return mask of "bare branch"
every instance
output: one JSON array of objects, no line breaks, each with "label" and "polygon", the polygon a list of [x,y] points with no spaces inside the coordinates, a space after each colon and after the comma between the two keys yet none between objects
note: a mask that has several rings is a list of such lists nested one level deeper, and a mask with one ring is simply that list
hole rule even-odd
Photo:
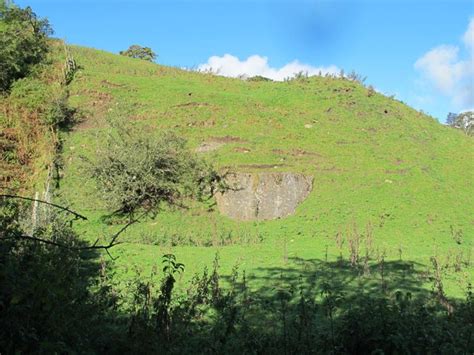
[{"label": "bare branch", "polygon": [[[70,250],[75,250],[79,251],[84,250],[105,250],[111,259],[115,260],[110,253],[109,249],[121,243],[118,240],[119,236],[124,232],[132,225],[138,222],[149,214],[149,212],[145,210],[139,217],[135,218],[130,217],[129,221],[118,231],[114,234],[112,236],[108,244],[98,245],[99,239],[97,239],[92,245],[84,246],[71,246],[61,243],[55,242],[51,240],[23,234],[5,238],[0,238],[1,239],[20,239],[38,242]],[[66,211],[76,216],[76,218],[87,220],[87,218],[79,214],[64,207],[44,201],[31,198],[13,195],[0,195],[3,198],[16,198],[31,201],[36,201],[50,205]]]},{"label": "bare branch", "polygon": [[148,214],[145,212],[138,217],[139,218],[132,219],[117,232],[113,235],[109,243],[104,245],[97,245],[99,240],[98,238],[92,245],[79,247],[70,246],[50,240],[32,236],[28,235],[17,235],[12,237],[4,238],[2,239],[20,239],[38,242],[54,246],[65,249],[72,250],[80,251],[87,250],[105,250],[112,260],[118,259],[113,257],[110,253],[109,249],[119,244],[118,237],[124,232],[132,225],[136,223]]},{"label": "bare branch", "polygon": [[[117,242],[117,238],[129,227],[137,222],[142,218],[146,216],[148,214],[145,212],[137,218],[136,219],[132,219],[116,233],[112,236],[111,240],[108,245],[104,248],[102,246],[102,249],[108,249],[115,245],[120,244]],[[101,249],[101,246],[94,245],[97,243],[97,240],[91,248]]]},{"label": "bare branch", "polygon": [[87,217],[84,216],[80,214],[65,207],[52,203],[42,200],[26,197],[16,195],[4,194],[0,194],[0,198],[7,198],[20,199],[30,201],[37,202],[49,205],[54,207],[68,212],[74,215],[75,217],[83,220],[87,220]]}]

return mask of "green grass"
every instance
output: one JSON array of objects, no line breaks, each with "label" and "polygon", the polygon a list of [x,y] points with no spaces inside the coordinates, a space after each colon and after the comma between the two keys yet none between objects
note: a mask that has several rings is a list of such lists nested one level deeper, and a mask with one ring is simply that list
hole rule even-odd
[{"label": "green grass", "polygon": [[[301,81],[279,82],[249,82],[171,68],[81,47],[73,47],[72,52],[81,68],[71,86],[70,104],[81,110],[86,119],[64,138],[64,174],[58,197],[91,219],[77,227],[89,239],[111,234],[118,226],[107,226],[101,219],[107,212],[96,196],[94,185],[82,171],[80,155],[91,156],[102,141],[107,117],[125,115],[153,132],[172,130],[187,138],[192,149],[204,142],[221,137],[236,137],[215,151],[206,154],[217,168],[238,171],[291,171],[314,176],[314,187],[309,197],[298,208],[294,216],[274,221],[248,222],[235,221],[208,210],[209,206],[193,204],[188,211],[165,211],[154,220],[145,221],[132,227],[123,238],[126,243],[110,251],[119,258],[113,263],[118,279],[126,281],[136,267],[148,271],[159,262],[163,253],[172,252],[186,265],[185,280],[212,263],[215,253],[219,251],[223,273],[228,274],[236,263],[248,274],[256,289],[266,282],[278,282],[278,277],[266,278],[275,269],[291,274],[305,267],[301,260],[336,260],[340,253],[334,237],[340,229],[347,237],[346,230],[355,224],[361,234],[369,223],[373,225],[374,241],[372,264],[376,263],[376,255],[386,251],[386,261],[402,259],[416,263],[419,272],[430,269],[430,257],[437,255],[444,262],[451,254],[448,264],[453,264],[454,255],[463,252],[465,261],[473,251],[474,215],[474,144],[472,139],[393,99],[377,94],[369,97],[366,88],[355,82],[334,78],[314,77]],[[472,262],[457,273],[451,267],[445,270],[445,289],[450,296],[461,297],[474,274]],[[462,232],[462,244],[455,243],[451,229]],[[349,253],[347,240],[341,250],[346,261]],[[419,285],[429,288],[432,284],[425,278]],[[275,166],[263,169],[257,165]]]}]

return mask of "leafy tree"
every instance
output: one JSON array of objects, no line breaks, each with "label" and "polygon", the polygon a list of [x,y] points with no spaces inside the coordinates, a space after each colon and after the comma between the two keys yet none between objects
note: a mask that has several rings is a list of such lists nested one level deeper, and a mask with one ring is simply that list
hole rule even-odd
[{"label": "leafy tree", "polygon": [[132,45],[125,51],[120,51],[119,54],[125,56],[144,60],[152,62],[157,58],[156,52],[155,54],[150,47],[143,47],[139,45]]},{"label": "leafy tree", "polygon": [[451,126],[455,126],[454,125],[458,115],[455,113],[449,112],[446,120],[446,124]]},{"label": "leafy tree", "polygon": [[38,18],[29,6],[22,9],[5,0],[0,0],[0,91],[4,92],[8,90],[13,81],[28,75],[34,65],[42,61],[48,50],[48,36],[53,33],[47,19]]},{"label": "leafy tree", "polygon": [[132,125],[120,117],[111,123],[112,127],[105,143],[105,148],[100,151],[96,160],[88,162],[86,170],[96,181],[98,190],[110,209],[117,215],[132,215],[137,211],[154,214],[159,211],[163,203],[172,206],[182,206],[185,198],[192,198],[203,199],[208,193],[212,195],[214,188],[223,188],[222,178],[204,161],[187,149],[185,140],[171,133],[163,133],[157,137],[136,126]]},{"label": "leafy tree", "polygon": [[448,114],[446,122],[450,126],[459,129],[463,131],[468,135],[474,135],[474,111],[466,111],[458,114],[452,113]]}]

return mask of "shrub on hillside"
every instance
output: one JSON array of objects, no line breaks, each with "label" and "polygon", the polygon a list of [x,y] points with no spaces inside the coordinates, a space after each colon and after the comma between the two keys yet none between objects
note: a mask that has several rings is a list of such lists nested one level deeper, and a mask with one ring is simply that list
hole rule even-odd
[{"label": "shrub on hillside", "polygon": [[48,50],[48,36],[53,32],[47,20],[37,17],[30,7],[22,9],[9,2],[4,0],[0,0],[0,91],[4,92],[8,91],[13,81],[28,75],[34,65],[37,64],[43,60]]},{"label": "shrub on hillside", "polygon": [[247,79],[247,81],[254,82],[268,82],[273,81],[272,79],[259,75],[255,76],[254,76]]},{"label": "shrub on hillside", "polygon": [[219,176],[206,162],[199,158],[186,147],[186,141],[171,133],[163,133],[157,136],[151,134],[145,130],[122,119],[118,119],[111,122],[111,128],[103,148],[99,148],[97,158],[93,161],[87,160],[87,172],[96,181],[98,190],[109,207],[115,214],[124,215],[131,215],[138,210],[146,212],[157,213],[164,203],[171,206],[181,206],[185,198],[190,197],[201,199],[208,193],[212,194],[214,189],[223,185],[222,180]]}]

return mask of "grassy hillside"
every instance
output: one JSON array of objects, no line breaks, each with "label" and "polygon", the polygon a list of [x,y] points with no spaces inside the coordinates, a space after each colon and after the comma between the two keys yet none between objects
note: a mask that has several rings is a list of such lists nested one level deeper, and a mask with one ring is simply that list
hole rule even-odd
[{"label": "grassy hillside", "polygon": [[[251,82],[180,70],[82,47],[72,47],[72,53],[81,68],[70,86],[70,104],[82,112],[83,120],[65,138],[63,149],[64,171],[57,197],[91,219],[78,226],[86,238],[94,239],[99,235],[108,235],[120,226],[108,226],[101,219],[107,212],[96,196],[94,185],[81,170],[81,156],[92,156],[103,140],[107,118],[124,115],[155,132],[172,130],[187,138],[191,147],[196,148],[206,141],[218,148],[205,154],[220,169],[239,171],[284,171],[305,173],[314,177],[313,191],[293,216],[275,221],[237,222],[208,209],[209,205],[194,205],[189,210],[164,212],[155,219],[134,226],[123,238],[127,243],[112,249],[112,254],[119,257],[115,262],[115,269],[122,280],[136,268],[144,268],[145,276],[164,252],[172,251],[187,268],[185,279],[210,264],[218,250],[223,273],[228,275],[235,264],[246,271],[250,284],[259,287],[264,282],[286,282],[317,267],[321,261],[336,261],[340,254],[347,261],[349,253],[349,238],[361,234],[360,254],[364,256],[366,235],[373,236],[373,247],[369,248],[372,276],[364,279],[365,290],[373,289],[379,261],[392,262],[391,277],[398,282],[393,287],[415,289],[411,283],[403,283],[408,272],[421,275],[416,279],[418,287],[429,288],[433,282],[423,273],[431,267],[430,257],[437,256],[445,265],[445,286],[450,296],[461,296],[474,276],[471,258],[474,229],[474,144],[472,139],[395,100],[376,93],[372,95],[364,86],[352,81],[327,77],[314,77],[284,82]],[[354,286],[360,270],[347,267],[339,273],[341,284]],[[454,272],[456,260],[461,260],[461,271]],[[414,263],[414,270],[403,268],[405,262]],[[336,282],[335,274],[320,275]]]}]

